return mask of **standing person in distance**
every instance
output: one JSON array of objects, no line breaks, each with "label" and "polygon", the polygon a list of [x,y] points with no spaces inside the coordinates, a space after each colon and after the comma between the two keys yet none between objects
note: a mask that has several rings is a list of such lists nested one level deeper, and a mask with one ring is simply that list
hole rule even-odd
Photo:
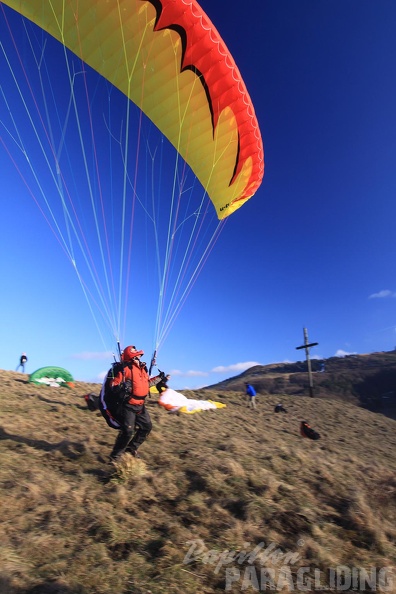
[{"label": "standing person in distance", "polygon": [[110,455],[111,460],[117,460],[125,451],[139,458],[138,449],[148,436],[152,428],[151,420],[145,405],[146,398],[149,394],[150,387],[170,377],[161,372],[161,374],[150,379],[146,363],[140,360],[145,351],[137,350],[135,346],[128,346],[122,351],[120,363],[115,363],[109,371],[103,384],[100,396],[99,407],[107,423],[111,427],[120,430]]},{"label": "standing person in distance", "polygon": [[17,372],[21,366],[22,368],[22,373],[25,373],[25,364],[27,363],[28,359],[26,355],[26,353],[22,353],[19,364],[16,369]]},{"label": "standing person in distance", "polygon": [[247,399],[248,399],[248,403],[247,406],[253,409],[256,409],[256,401],[255,403],[256,395],[256,391],[254,387],[250,384],[247,382],[245,382]]}]

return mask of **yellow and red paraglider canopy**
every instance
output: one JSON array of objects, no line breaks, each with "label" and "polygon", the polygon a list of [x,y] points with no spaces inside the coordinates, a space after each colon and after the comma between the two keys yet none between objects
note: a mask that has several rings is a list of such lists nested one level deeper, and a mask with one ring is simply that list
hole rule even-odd
[{"label": "yellow and red paraglider canopy", "polygon": [[5,4],[16,10],[53,36],[137,104],[170,141],[192,169],[213,202],[219,219],[223,219],[237,209],[256,192],[261,183],[264,171],[263,148],[260,132],[252,103],[238,69],[226,46],[210,20],[194,0],[41,0],[2,0]]}]

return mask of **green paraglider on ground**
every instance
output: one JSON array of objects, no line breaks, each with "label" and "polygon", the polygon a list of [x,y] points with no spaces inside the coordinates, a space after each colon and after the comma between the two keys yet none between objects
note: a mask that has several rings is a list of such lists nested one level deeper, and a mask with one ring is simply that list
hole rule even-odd
[{"label": "green paraglider on ground", "polygon": [[73,387],[74,383],[74,379],[72,375],[65,369],[60,367],[49,366],[40,368],[33,373],[29,377],[29,382],[33,383],[37,385],[47,385],[53,387]]}]

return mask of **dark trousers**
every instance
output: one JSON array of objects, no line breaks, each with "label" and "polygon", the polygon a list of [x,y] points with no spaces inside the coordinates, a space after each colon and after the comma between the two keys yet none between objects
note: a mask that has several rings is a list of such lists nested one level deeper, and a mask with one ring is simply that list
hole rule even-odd
[{"label": "dark trousers", "polygon": [[143,443],[149,434],[152,428],[152,424],[149,414],[144,405],[142,406],[124,405],[121,412],[117,415],[116,420],[120,423],[121,428],[114,445],[111,455],[113,459],[128,450],[137,450],[139,446]]}]

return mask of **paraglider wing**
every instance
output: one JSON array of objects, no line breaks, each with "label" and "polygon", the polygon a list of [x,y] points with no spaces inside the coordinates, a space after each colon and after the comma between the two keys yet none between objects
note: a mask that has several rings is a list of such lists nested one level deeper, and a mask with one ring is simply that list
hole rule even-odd
[{"label": "paraglider wing", "polygon": [[38,385],[46,385],[54,387],[60,387],[58,386],[68,387],[73,387],[74,380],[72,375],[66,370],[60,367],[47,366],[47,367],[40,368],[33,373],[29,377],[29,382]]},{"label": "paraglider wing", "polygon": [[169,388],[161,393],[158,403],[160,406],[169,412],[180,412],[190,414],[207,410],[215,410],[221,408],[226,408],[225,404],[208,400],[189,399],[181,393]]},{"label": "paraglider wing", "polygon": [[136,103],[170,141],[190,166],[207,192],[215,207],[219,219],[225,218],[248,200],[260,186],[264,171],[263,148],[260,132],[252,103],[239,71],[227,48],[212,23],[194,0],[120,0],[112,2],[105,0],[82,0],[66,3],[62,0],[3,0],[5,4],[16,10],[53,36]]},{"label": "paraglider wing", "polygon": [[158,403],[161,407],[168,411],[176,411],[187,404],[187,398],[182,394],[171,389],[166,389],[160,396]]}]

